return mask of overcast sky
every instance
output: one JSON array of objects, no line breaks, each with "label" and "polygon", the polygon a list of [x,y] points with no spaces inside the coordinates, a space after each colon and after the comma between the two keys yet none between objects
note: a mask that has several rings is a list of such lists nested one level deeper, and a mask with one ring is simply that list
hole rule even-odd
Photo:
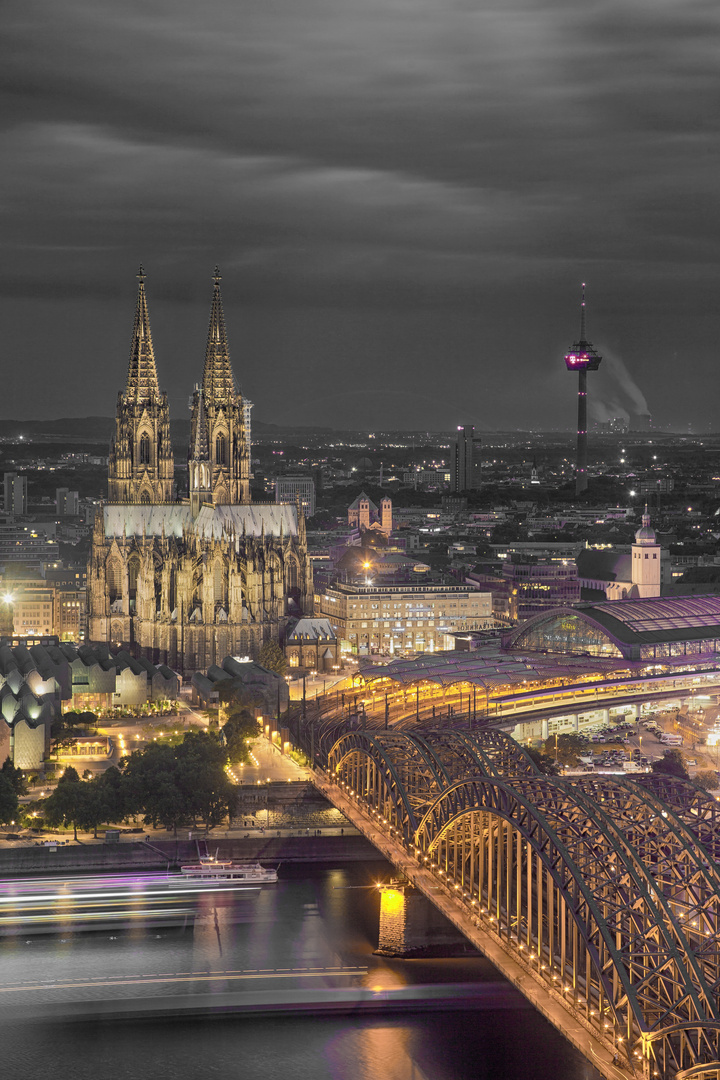
[{"label": "overcast sky", "polygon": [[143,262],[160,382],[169,392],[173,417],[184,416],[192,385],[201,375],[214,265],[219,263],[234,369],[259,421],[364,427],[573,427],[576,386],[562,359],[577,334],[580,282],[588,281],[588,335],[606,360],[590,381],[590,409],[601,416],[649,410],[657,422],[720,430],[719,182],[720,8],[715,0],[349,0],[4,0],[0,79],[3,85],[0,302],[3,377],[0,415],[22,418],[112,413],[126,373],[138,264]]}]

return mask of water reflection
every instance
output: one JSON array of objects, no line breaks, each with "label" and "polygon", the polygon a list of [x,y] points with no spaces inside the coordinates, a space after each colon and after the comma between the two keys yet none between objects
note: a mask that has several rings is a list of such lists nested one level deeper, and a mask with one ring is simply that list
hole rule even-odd
[{"label": "water reflection", "polygon": [[[195,1080],[196,1075],[291,1080],[439,1080],[542,1080],[552,1072],[560,1080],[586,1080],[594,1071],[533,1010],[497,1008],[503,1001],[503,985],[485,959],[396,961],[374,956],[379,904],[377,890],[349,887],[366,884],[388,868],[361,866],[344,869],[286,868],[278,884],[245,894],[177,897],[178,908],[191,907],[191,918],[175,927],[134,919],[131,930],[109,930],[90,920],[93,932],[81,932],[79,921],[54,933],[0,938],[0,1035],[7,1075],[42,1076],[50,1063],[58,1080],[94,1080],[108,1074],[119,1080],[152,1074],[154,1080]],[[403,990],[419,998],[407,1015],[318,1015],[311,1007],[300,1016],[258,1017],[208,1025],[183,1014],[198,1002],[219,1007],[233,995],[275,996],[277,1000],[326,1000],[355,990],[380,996]],[[118,882],[119,894],[110,894],[108,878],[83,892],[88,905],[110,898],[110,912],[140,910],[142,905],[167,905],[167,891],[157,897],[158,883]],[[41,890],[36,881],[15,890],[15,911],[34,916],[33,904],[50,903],[66,914],[77,883],[67,879]],[[161,1001],[179,1020],[118,1020],[125,1009],[137,1010],[144,1002],[154,1011]],[[447,992],[455,1012],[429,1013],[424,988]],[[466,985],[474,989],[478,1011],[456,1010]],[[75,1003],[74,1022],[57,1023],[50,1019],[56,1006],[66,1010]],[[111,1010],[101,1019],[87,1019],[102,999]]]}]

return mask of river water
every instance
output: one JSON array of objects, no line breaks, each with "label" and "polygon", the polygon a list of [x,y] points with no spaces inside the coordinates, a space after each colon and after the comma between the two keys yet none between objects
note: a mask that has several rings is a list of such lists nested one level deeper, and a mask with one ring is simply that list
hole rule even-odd
[{"label": "river water", "polygon": [[[390,876],[387,864],[336,867],[282,867],[279,883],[216,906],[203,898],[192,932],[154,927],[129,931],[68,932],[0,939],[0,1050],[4,1076],[29,1080],[141,1080],[190,1080],[220,1077],[227,1080],[499,1080],[596,1080],[598,1073],[540,1015],[529,1007],[495,1008],[492,999],[503,994],[500,977],[484,958],[399,961],[376,957],[379,897],[371,882]],[[269,1017],[107,1021],[84,1018],[85,1004],[109,998],[140,1002],[157,995],[202,996],[204,1001],[239,986],[277,989],[333,984],[386,987],[485,982],[491,999],[480,1009],[395,1015]],[[323,968],[367,968],[362,975],[323,977]],[[49,1009],[75,1009],[75,1021],[55,1019]]]}]

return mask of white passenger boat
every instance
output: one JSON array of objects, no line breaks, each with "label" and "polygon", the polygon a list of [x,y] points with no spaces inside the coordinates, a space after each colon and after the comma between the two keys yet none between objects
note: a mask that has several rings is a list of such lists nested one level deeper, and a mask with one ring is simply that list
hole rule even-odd
[{"label": "white passenger boat", "polygon": [[277,882],[278,878],[277,870],[273,868],[264,868],[257,862],[237,862],[220,859],[215,855],[200,856],[198,863],[181,866],[182,880],[191,884],[219,886],[258,885]]}]

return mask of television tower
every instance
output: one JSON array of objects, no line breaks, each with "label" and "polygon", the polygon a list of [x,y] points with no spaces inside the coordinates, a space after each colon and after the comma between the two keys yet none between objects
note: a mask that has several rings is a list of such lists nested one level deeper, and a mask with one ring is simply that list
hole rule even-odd
[{"label": "television tower", "polygon": [[587,370],[597,370],[602,358],[586,339],[585,312],[585,283],[582,287],[580,338],[572,346],[571,350],[565,357],[567,370],[578,372],[578,415],[577,438],[576,492],[577,496],[588,488],[587,467]]}]

